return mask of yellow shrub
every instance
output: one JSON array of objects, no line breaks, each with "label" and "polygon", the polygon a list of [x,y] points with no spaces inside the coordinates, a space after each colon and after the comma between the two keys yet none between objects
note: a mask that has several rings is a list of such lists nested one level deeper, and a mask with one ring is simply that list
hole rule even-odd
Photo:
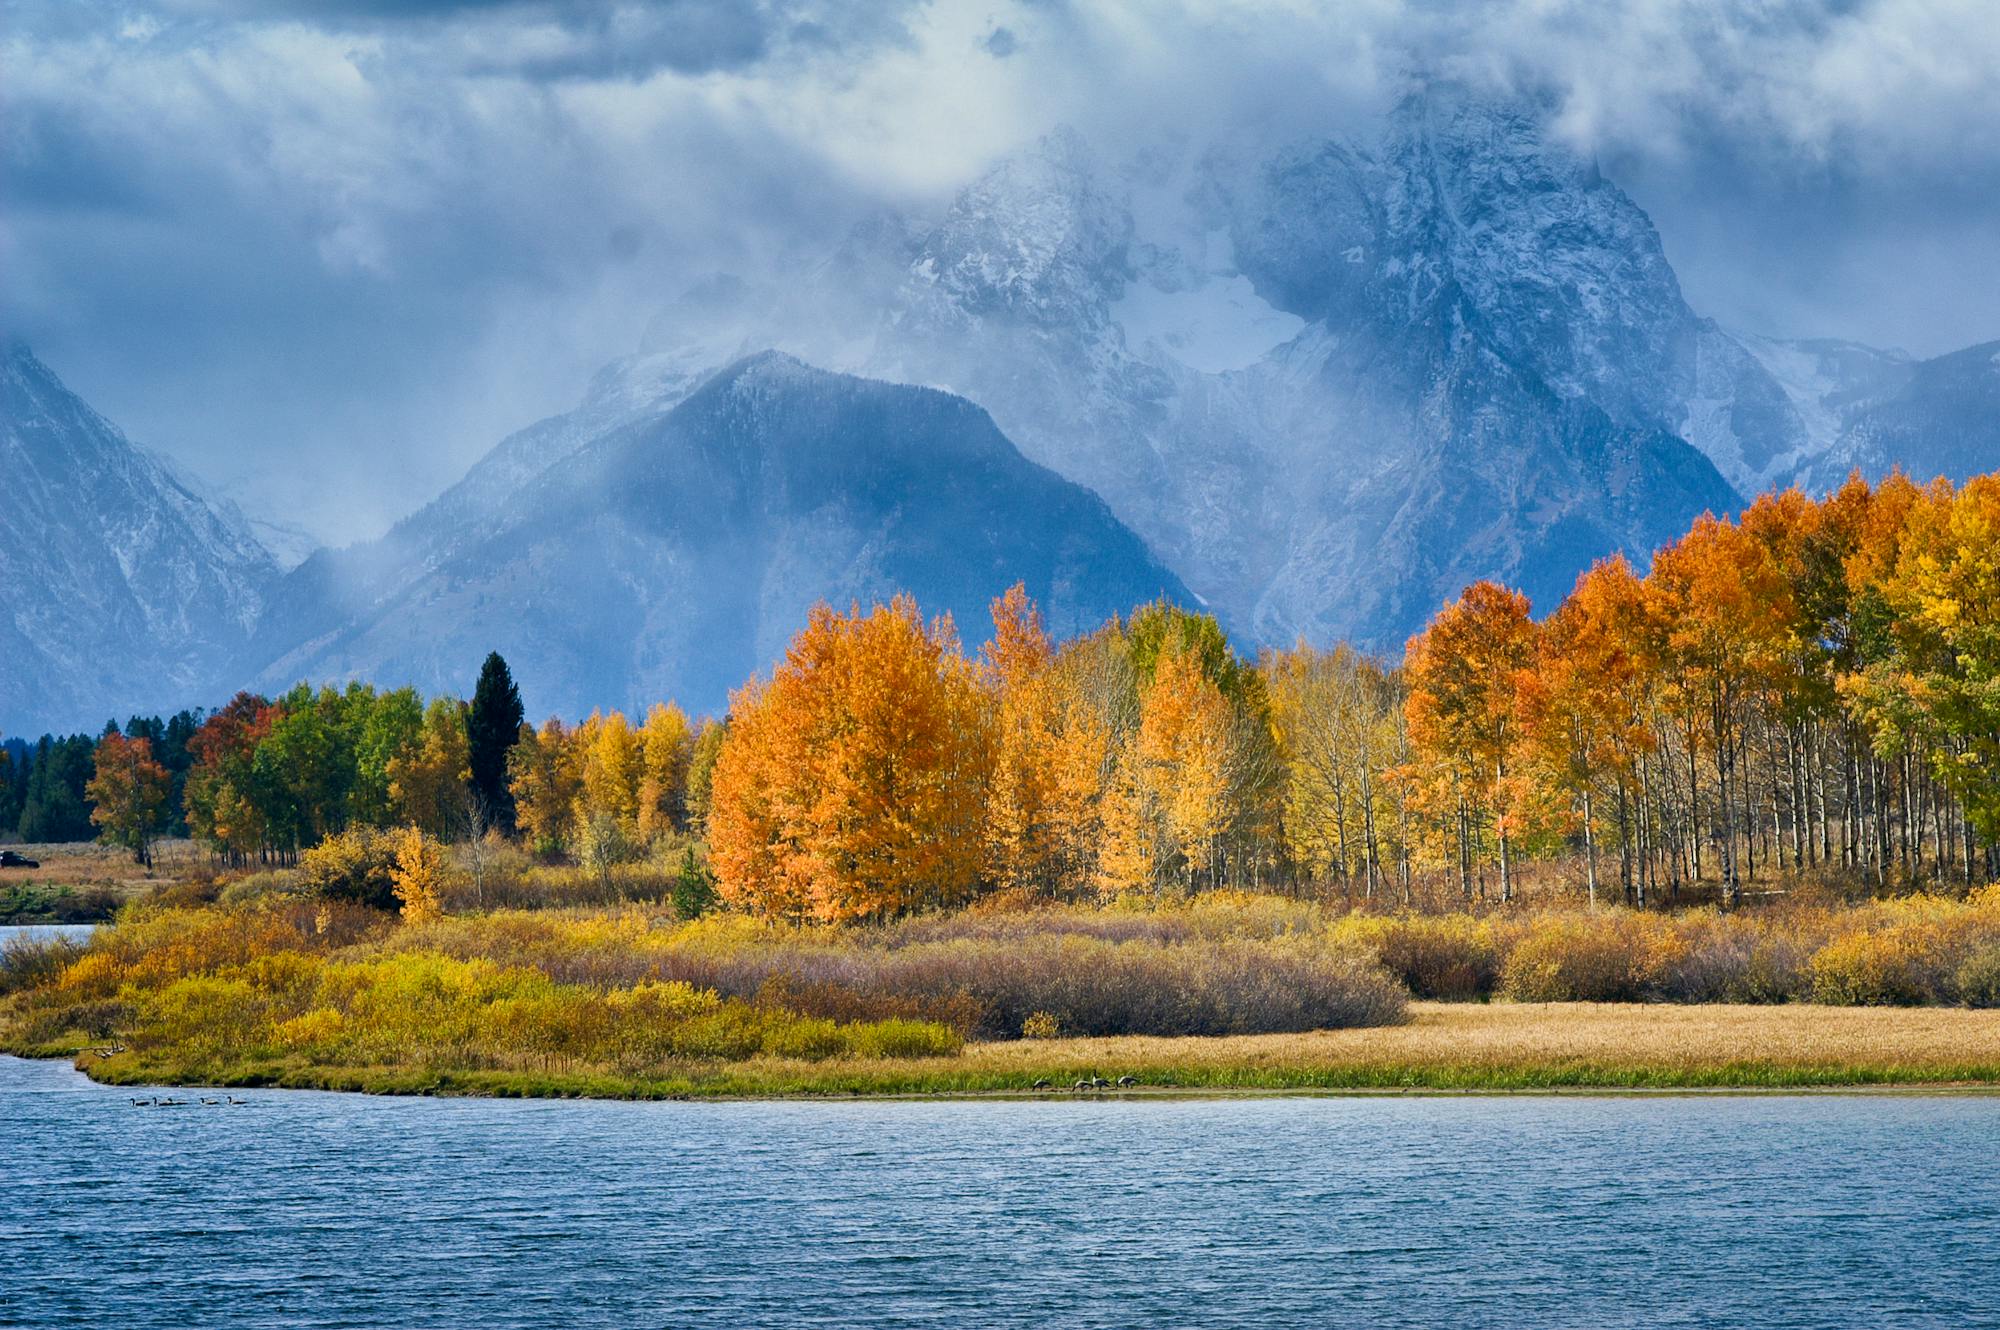
[{"label": "yellow shrub", "polygon": [[1853,932],[1834,939],[1814,955],[1810,963],[1813,999],[1818,1002],[1839,1005],[1922,1005],[1939,1000],[1936,958],[1921,931],[1905,927],[1873,932]]},{"label": "yellow shrub", "polygon": [[1401,980],[1414,996],[1445,1000],[1481,999],[1493,993],[1503,958],[1500,940],[1491,924],[1467,915],[1389,917],[1349,915],[1330,930],[1337,940],[1356,944],[1374,955],[1388,972]]},{"label": "yellow shrub", "polygon": [[1556,916],[1535,921],[1507,957],[1501,978],[1501,992],[1512,1000],[1530,1002],[1583,1001],[1639,1001],[1649,996],[1661,961],[1675,954],[1675,943],[1665,935],[1669,926],[1656,917],[1620,911],[1592,916]]},{"label": "yellow shrub", "polygon": [[317,1008],[278,1023],[273,1029],[273,1042],[280,1047],[292,1051],[327,1050],[336,1044],[347,1027],[345,1018],[339,1011],[323,1008]]},{"label": "yellow shrub", "polygon": [[1024,1020],[1021,1031],[1022,1037],[1028,1039],[1053,1039],[1061,1036],[1061,1025],[1059,1019],[1051,1013],[1039,1010],[1032,1013]]},{"label": "yellow shrub", "polygon": [[64,968],[57,982],[58,990],[84,996],[106,997],[116,993],[127,977],[126,967],[114,956],[99,951],[84,956]]}]

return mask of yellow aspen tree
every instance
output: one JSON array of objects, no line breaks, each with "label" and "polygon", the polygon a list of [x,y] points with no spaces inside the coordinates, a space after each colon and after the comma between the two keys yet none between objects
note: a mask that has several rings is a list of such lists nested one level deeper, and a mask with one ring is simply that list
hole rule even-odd
[{"label": "yellow aspen tree", "polygon": [[470,788],[470,756],[462,705],[454,698],[438,697],[427,706],[419,739],[387,762],[391,803],[404,820],[441,839],[475,831]]},{"label": "yellow aspen tree", "polygon": [[395,896],[401,904],[401,916],[404,924],[419,925],[440,918],[443,913],[442,901],[447,871],[445,852],[441,844],[414,825],[396,834],[393,859],[389,873]]},{"label": "yellow aspen tree", "polygon": [[985,652],[986,671],[996,696],[996,737],[993,776],[985,821],[989,874],[996,887],[1015,890],[1045,890],[1053,886],[1054,846],[1050,819],[1056,725],[1049,668],[1054,651],[1036,608],[1019,582],[991,606],[995,633]]},{"label": "yellow aspen tree", "polygon": [[643,775],[643,762],[639,736],[622,712],[613,711],[607,715],[595,712],[577,731],[576,741],[580,757],[581,791],[576,821],[579,826],[608,817],[625,842],[638,837],[639,790]]},{"label": "yellow aspen tree", "polygon": [[638,796],[637,832],[641,840],[650,844],[686,826],[686,779],[693,746],[693,733],[687,715],[677,704],[653,704],[640,731],[641,775]]},{"label": "yellow aspen tree", "polygon": [[515,799],[517,823],[533,844],[548,850],[560,849],[573,839],[573,813],[582,788],[579,759],[572,737],[559,718],[549,717],[538,731],[523,725],[520,740],[508,753],[509,787]]}]

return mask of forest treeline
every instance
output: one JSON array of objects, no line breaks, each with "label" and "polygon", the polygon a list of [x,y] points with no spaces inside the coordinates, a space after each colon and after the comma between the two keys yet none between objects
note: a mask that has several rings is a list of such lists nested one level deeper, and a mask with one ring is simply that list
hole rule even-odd
[{"label": "forest treeline", "polygon": [[46,741],[6,783],[22,834],[57,801],[139,855],[175,820],[227,862],[282,861],[352,827],[417,827],[437,838],[516,835],[540,853],[599,865],[701,840],[724,899],[773,918],[848,920],[961,904],[988,893],[1075,900],[1232,887],[1318,890],[1407,905],[1419,880],[1471,899],[1513,897],[1526,864],[1561,859],[1589,892],[1646,906],[1708,895],[1735,904],[1751,883],[1791,875],[1842,876],[1875,887],[1991,880],[2000,803],[2000,476],[1920,487],[1898,474],[1874,487],[1856,479],[1819,501],[1795,491],[1761,498],[1735,521],[1704,517],[1639,573],[1620,557],[1600,562],[1539,622],[1520,593],[1483,581],[1441,610],[1395,662],[1309,644],[1242,658],[1212,617],[1159,603],[1058,643],[1019,586],[994,603],[991,643],[969,655],[949,618],[927,621],[913,601],[813,614],[778,666],[734,695],[726,719],[693,719],[668,702],[635,721],[616,712],[529,727],[503,661],[489,658],[471,703],[358,684],[237,698],[217,712],[112,728],[82,764],[71,740]]}]

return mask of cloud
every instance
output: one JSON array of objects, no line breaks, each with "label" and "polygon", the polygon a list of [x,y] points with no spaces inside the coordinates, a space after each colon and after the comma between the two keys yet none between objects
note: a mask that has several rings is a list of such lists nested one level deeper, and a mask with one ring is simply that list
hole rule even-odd
[{"label": "cloud", "polygon": [[1849,335],[1933,352],[2000,333],[2000,217],[2000,31],[1985,0],[1352,0],[1333,6],[1302,0],[893,0],[683,0],[661,5],[513,0],[16,0],[0,47],[0,317],[133,433],[211,474],[237,477],[253,503],[294,505],[326,535],[364,535],[448,482],[506,430],[568,405],[595,367],[634,346],[652,313],[713,271],[773,275],[881,208],[934,201],[1056,123],[1072,123],[1113,155],[1164,140],[1254,142],[1355,131],[1424,78],[1448,77],[1547,106],[1553,126],[1649,207],[1697,308],[1771,331]]}]

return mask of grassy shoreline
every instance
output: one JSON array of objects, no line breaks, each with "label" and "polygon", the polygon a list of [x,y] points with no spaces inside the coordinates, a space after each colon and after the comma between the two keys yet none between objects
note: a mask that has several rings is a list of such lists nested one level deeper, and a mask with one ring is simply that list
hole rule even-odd
[{"label": "grassy shoreline", "polygon": [[1081,1097],[1071,1087],[1077,1078],[1133,1076],[1138,1085],[1091,1094],[1148,1097],[1260,1094],[1755,1091],[1950,1089],[2000,1091],[2000,1011],[1959,1009],[1561,1003],[1481,1005],[1417,1002],[1407,1025],[1283,1035],[1090,1038],[972,1044],[953,1056],[915,1059],[844,1059],[812,1062],[775,1058],[698,1065],[659,1078],[576,1073],[330,1066],[278,1061],[197,1064],[127,1051],[108,1057],[67,1048],[7,1048],[20,1055],[74,1056],[81,1071],[104,1084],[298,1088],[394,1094],[635,1099],[766,1099],[882,1097]]}]

